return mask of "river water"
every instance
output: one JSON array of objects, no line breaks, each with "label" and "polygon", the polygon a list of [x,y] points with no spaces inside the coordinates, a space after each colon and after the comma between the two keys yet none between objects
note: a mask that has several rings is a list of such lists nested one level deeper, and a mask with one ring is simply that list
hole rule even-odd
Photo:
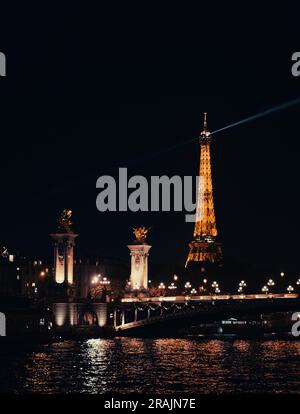
[{"label": "river water", "polygon": [[0,393],[106,393],[110,392],[125,393],[133,392],[144,393],[182,393],[186,392],[197,393],[262,393],[300,393],[300,341],[276,340],[234,340],[152,339],[113,338],[115,339],[93,339],[80,342],[68,341],[40,347],[34,350],[8,350],[0,352]]}]

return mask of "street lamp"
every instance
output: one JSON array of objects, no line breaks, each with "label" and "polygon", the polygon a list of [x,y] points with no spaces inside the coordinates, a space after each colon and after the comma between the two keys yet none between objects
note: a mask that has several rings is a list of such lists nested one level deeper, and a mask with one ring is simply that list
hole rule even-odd
[{"label": "street lamp", "polygon": [[[101,296],[104,302],[108,301],[107,300],[107,289],[111,282],[110,281],[107,277],[103,277],[99,282],[100,288],[101,286],[99,293]],[[99,276],[100,278],[100,275]]]},{"label": "street lamp", "polygon": [[193,288],[190,293],[193,295],[197,294],[197,290],[194,288]]},{"label": "street lamp", "polygon": [[175,273],[173,277],[174,281],[177,281],[178,279],[178,277]]},{"label": "street lamp", "polygon": [[94,276],[91,281],[92,284],[97,284],[99,281],[99,276]]},{"label": "street lamp", "polygon": [[215,289],[215,293],[220,293],[219,284],[215,281],[214,281],[211,286]]},{"label": "street lamp", "polygon": [[177,287],[172,281],[171,285],[168,286],[168,289],[173,290],[177,289]]},{"label": "street lamp", "polygon": [[299,278],[296,283],[298,285],[300,285],[300,278]]},{"label": "street lamp", "polygon": [[289,294],[294,291],[294,290],[293,286],[289,285],[287,288],[287,290]]},{"label": "street lamp", "polygon": [[270,289],[275,286],[275,282],[271,279],[269,279],[267,283],[267,284]]},{"label": "street lamp", "polygon": [[268,294],[269,290],[269,288],[265,285],[264,287],[263,285],[262,291],[263,293]]},{"label": "street lamp", "polygon": [[99,281],[100,285],[106,286],[111,284],[109,283],[111,283],[107,277],[103,277],[103,279]]},{"label": "street lamp", "polygon": [[243,292],[243,290],[247,285],[244,280],[241,280],[241,282],[239,284],[238,292],[241,293]]},{"label": "street lamp", "polygon": [[186,282],[185,287],[185,289],[190,289],[191,287],[191,283],[190,282]]}]

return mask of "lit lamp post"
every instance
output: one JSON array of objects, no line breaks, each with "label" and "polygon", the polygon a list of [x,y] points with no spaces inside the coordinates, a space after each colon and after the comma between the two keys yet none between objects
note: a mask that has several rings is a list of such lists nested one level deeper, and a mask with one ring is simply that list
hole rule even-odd
[{"label": "lit lamp post", "polygon": [[270,289],[275,286],[275,282],[271,279],[269,279],[267,283],[267,284],[269,288]]},{"label": "lit lamp post", "polygon": [[110,280],[106,277],[103,277],[99,282],[99,283],[102,288],[102,297],[103,301],[107,302],[106,301],[107,293],[107,288],[110,284]]},{"label": "lit lamp post", "polygon": [[95,275],[91,280],[91,284],[92,286],[90,290],[91,297],[95,298],[99,292],[99,283],[100,275]]},{"label": "lit lamp post", "polygon": [[110,281],[107,277],[103,277],[103,279],[101,279],[99,283],[101,283],[99,284],[105,287],[109,285],[110,285],[111,282]]},{"label": "lit lamp post", "polygon": [[158,287],[158,288],[160,291],[160,295],[164,295],[165,289],[166,289],[165,284],[161,282]]},{"label": "lit lamp post", "polygon": [[197,290],[194,288],[193,288],[190,293],[192,294],[190,295],[196,295],[197,294]]},{"label": "lit lamp post", "polygon": [[174,291],[178,288],[177,287],[174,283],[173,281],[168,287],[169,290]]},{"label": "lit lamp post", "polygon": [[186,282],[184,288],[185,286],[185,293],[187,293],[187,290],[191,289],[191,287],[192,287],[190,282]]},{"label": "lit lamp post", "polygon": [[287,287],[288,294],[289,293],[290,294],[294,291],[294,287],[290,285]]},{"label": "lit lamp post", "polygon": [[[214,281],[211,286],[212,286],[213,289],[215,289],[215,293],[219,293],[220,292],[219,288],[219,284],[215,281]],[[217,292],[218,289],[219,292]]]},{"label": "lit lamp post", "polygon": [[239,284],[238,293],[242,293],[244,289],[247,285],[243,279]]},{"label": "lit lamp post", "polygon": [[94,276],[91,281],[92,286],[93,285],[96,285],[99,281],[99,276],[101,275],[97,276]]},{"label": "lit lamp post", "polygon": [[299,287],[300,284],[300,278],[299,278],[296,283]]},{"label": "lit lamp post", "polygon": [[101,295],[106,298],[107,287],[109,286],[111,282],[110,281],[107,277],[103,277],[99,274],[93,277],[91,281],[92,287],[92,293],[94,297]]},{"label": "lit lamp post", "polygon": [[266,286],[262,286],[264,287],[261,289],[263,293],[268,294],[269,290],[268,286],[264,285]]}]

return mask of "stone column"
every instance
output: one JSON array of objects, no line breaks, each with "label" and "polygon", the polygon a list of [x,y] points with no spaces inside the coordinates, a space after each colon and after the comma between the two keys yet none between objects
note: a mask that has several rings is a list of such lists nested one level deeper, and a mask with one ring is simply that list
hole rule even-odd
[{"label": "stone column", "polygon": [[151,246],[147,244],[135,244],[131,245],[128,245],[129,250],[130,248],[131,262],[130,287],[130,290],[139,294],[147,293],[148,289],[148,261],[149,251]]},{"label": "stone column", "polygon": [[51,234],[51,236],[54,240],[54,274],[55,282],[60,284],[65,282],[69,285],[73,285],[73,277],[74,255],[73,251],[75,243],[73,242],[78,235],[74,233],[70,232],[71,233],[59,233]]}]

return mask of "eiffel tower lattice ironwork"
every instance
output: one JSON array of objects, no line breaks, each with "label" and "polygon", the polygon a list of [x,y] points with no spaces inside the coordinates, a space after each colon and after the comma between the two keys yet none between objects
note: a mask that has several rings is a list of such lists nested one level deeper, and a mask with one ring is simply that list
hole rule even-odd
[{"label": "eiffel tower lattice ironwork", "polygon": [[192,262],[219,262],[222,258],[222,251],[221,244],[216,242],[217,230],[214,205],[211,166],[211,155],[210,151],[211,143],[211,134],[207,128],[207,113],[204,113],[204,127],[200,135],[200,167],[198,187],[197,198],[197,204],[196,217],[194,231],[194,239],[189,244],[190,249],[185,266],[186,268]]}]

